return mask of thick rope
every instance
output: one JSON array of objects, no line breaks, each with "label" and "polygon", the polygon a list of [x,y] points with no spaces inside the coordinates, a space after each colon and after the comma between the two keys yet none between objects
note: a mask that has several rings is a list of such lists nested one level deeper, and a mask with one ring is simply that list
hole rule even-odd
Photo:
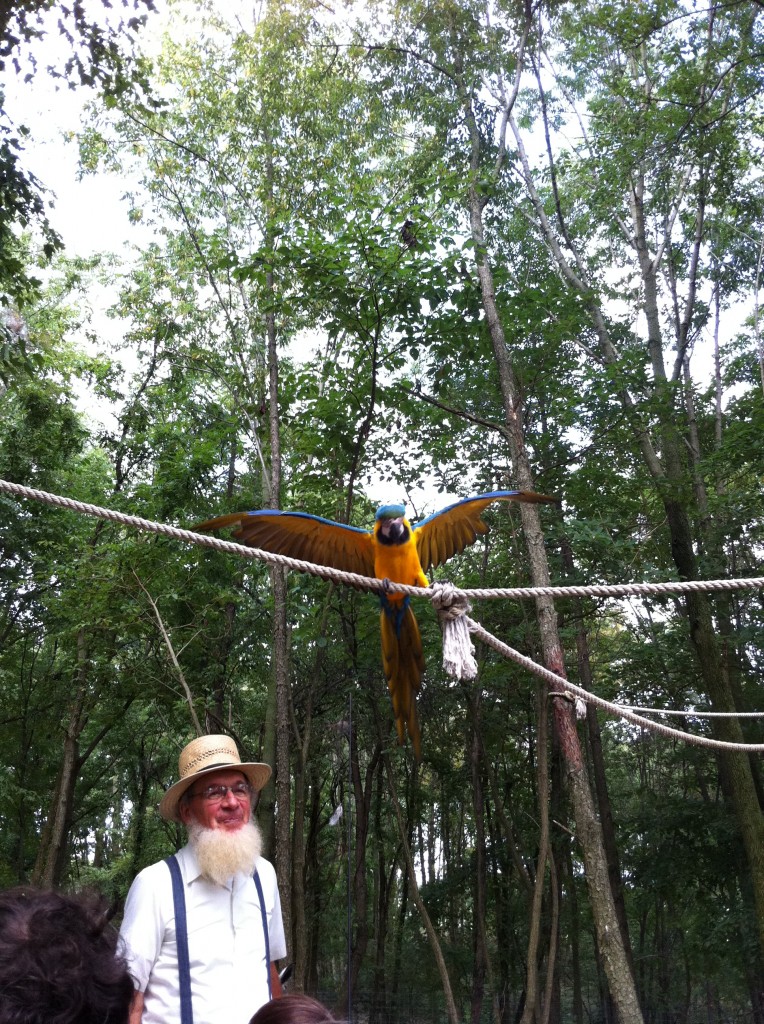
[{"label": "thick rope", "polygon": [[681,710],[657,708],[651,708],[622,705],[628,710],[636,713],[699,718],[736,718],[740,719],[759,718],[764,718],[764,711],[750,712],[714,712],[702,710]]},{"label": "thick rope", "polygon": [[563,687],[566,691],[599,708],[658,734],[683,740],[695,745],[742,752],[764,753],[764,744],[739,743],[716,740],[712,738],[690,734],[642,717],[623,706],[614,704],[589,692],[532,660],[499,640],[478,623],[468,617],[467,622],[470,631],[498,652],[548,681]]},{"label": "thick rope", "polygon": [[[186,542],[304,572],[361,589],[380,591],[380,581],[376,579],[222,540],[216,537],[170,526],[6,481],[0,480],[0,491],[57,506]],[[476,600],[548,597],[618,597],[654,594],[680,594],[692,591],[719,591],[764,588],[764,577],[702,581],[674,581],[666,583],[654,583],[549,587],[526,587],[458,590],[459,595]],[[386,590],[431,599],[431,590],[387,581]]]},{"label": "thick rope", "polygon": [[[218,537],[182,529],[102,507],[0,480],[0,491],[40,501],[52,505],[174,539],[274,565],[290,568],[364,589],[379,590],[380,581],[359,575],[327,567],[223,540]],[[421,588],[411,588],[390,582],[388,587],[392,590],[422,594]]]},{"label": "thick rope", "polygon": [[[459,590],[452,585],[435,585],[426,589],[385,581],[388,590],[431,599],[448,625],[444,630],[444,654],[448,646],[447,671],[459,678],[474,678],[477,669],[469,636],[464,637],[463,625],[500,653],[538,675],[562,687],[577,698],[659,734],[675,737],[697,745],[746,752],[764,752],[764,744],[729,743],[683,732],[641,717],[628,708],[604,700],[548,670],[500,641],[467,615],[470,598],[517,598],[585,596],[613,597],[652,593],[682,593],[692,590],[754,589],[764,587],[764,578],[675,582],[663,584],[635,584],[618,586],[516,588]],[[56,506],[186,542],[304,572],[362,589],[379,591],[379,580],[238,544],[212,536],[178,528],[6,481],[0,480],[0,491]]]}]

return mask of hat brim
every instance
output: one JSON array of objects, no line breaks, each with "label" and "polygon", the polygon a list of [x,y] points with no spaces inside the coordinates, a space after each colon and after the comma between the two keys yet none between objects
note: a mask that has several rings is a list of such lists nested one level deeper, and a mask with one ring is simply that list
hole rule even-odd
[{"label": "hat brim", "polygon": [[179,805],[182,797],[188,788],[201,778],[216,772],[227,771],[236,771],[244,774],[255,792],[262,790],[270,778],[272,773],[269,765],[262,763],[249,763],[217,764],[194,773],[189,777],[181,780],[172,785],[165,793],[158,806],[159,813],[165,820],[180,822]]}]

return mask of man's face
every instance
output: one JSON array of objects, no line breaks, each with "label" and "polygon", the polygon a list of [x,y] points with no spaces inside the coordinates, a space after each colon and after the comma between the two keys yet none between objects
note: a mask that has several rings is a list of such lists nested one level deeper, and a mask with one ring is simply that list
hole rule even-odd
[{"label": "man's face", "polygon": [[181,800],[180,813],[183,823],[188,825],[193,819],[206,829],[215,830],[236,831],[249,821],[251,810],[251,795],[237,796],[229,788],[222,799],[207,799],[204,794],[210,786],[226,786],[230,787],[247,780],[243,773],[235,770],[222,769],[205,776],[192,784],[187,794],[187,799]]}]

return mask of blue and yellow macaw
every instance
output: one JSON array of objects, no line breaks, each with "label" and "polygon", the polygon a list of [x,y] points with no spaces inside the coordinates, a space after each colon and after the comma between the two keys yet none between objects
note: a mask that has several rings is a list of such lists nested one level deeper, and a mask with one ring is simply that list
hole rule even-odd
[{"label": "blue and yellow macaw", "polygon": [[[555,498],[528,491],[496,491],[461,500],[413,525],[406,519],[404,504],[384,504],[377,510],[373,529],[369,531],[305,513],[265,509],[226,515],[199,524],[195,529],[203,531],[233,526],[236,540],[246,545],[366,576],[414,586],[429,587],[426,571],[442,564],[489,530],[480,515],[494,501],[557,502]],[[407,595],[387,591],[380,593],[381,608],[380,617],[383,668],[391,696],[399,743],[403,744],[406,730],[411,739],[417,760],[421,759],[421,741],[415,701],[425,666],[419,629]]]}]

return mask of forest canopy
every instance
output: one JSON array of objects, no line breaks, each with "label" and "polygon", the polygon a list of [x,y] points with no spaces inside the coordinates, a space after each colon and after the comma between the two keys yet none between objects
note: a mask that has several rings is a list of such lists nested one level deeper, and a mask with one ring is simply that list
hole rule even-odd
[{"label": "forest canopy", "polygon": [[[260,508],[300,511],[370,530],[377,503],[404,500],[413,521],[468,495],[516,487],[559,497],[559,505],[496,504],[484,513],[491,532],[431,575],[468,589],[763,577],[764,363],[758,300],[762,273],[764,8],[754,1],[701,5],[671,0],[513,3],[270,1],[258,6],[179,0],[156,12],[152,3],[125,4],[106,31],[100,2],[61,22],[74,47],[61,81],[92,92],[78,141],[82,173],[122,176],[125,220],[149,232],[128,258],[73,256],[46,203],[56,177],[39,181],[23,165],[24,131],[4,116],[0,176],[0,478],[187,529],[214,516]],[[587,690],[626,706],[680,714],[656,719],[722,744],[714,749],[660,736],[589,707],[583,721],[553,685],[477,643],[478,676],[458,683],[442,672],[439,623],[424,599],[415,601],[427,666],[418,702],[423,758],[398,743],[380,658],[378,600],[368,593],[0,493],[0,886],[98,887],[119,912],[133,877],[183,842],[182,828],[159,818],[155,805],[176,775],[178,751],[198,730],[231,733],[244,756],[275,767],[257,814],[279,877],[295,989],[317,995],[350,1019],[515,1024],[764,1021],[764,837],[761,759],[732,745],[762,743],[762,590],[475,602],[471,615],[503,641]],[[51,3],[16,3],[0,21],[4,74],[46,74],[34,55]],[[90,319],[88,295],[108,289],[109,319]]]}]

